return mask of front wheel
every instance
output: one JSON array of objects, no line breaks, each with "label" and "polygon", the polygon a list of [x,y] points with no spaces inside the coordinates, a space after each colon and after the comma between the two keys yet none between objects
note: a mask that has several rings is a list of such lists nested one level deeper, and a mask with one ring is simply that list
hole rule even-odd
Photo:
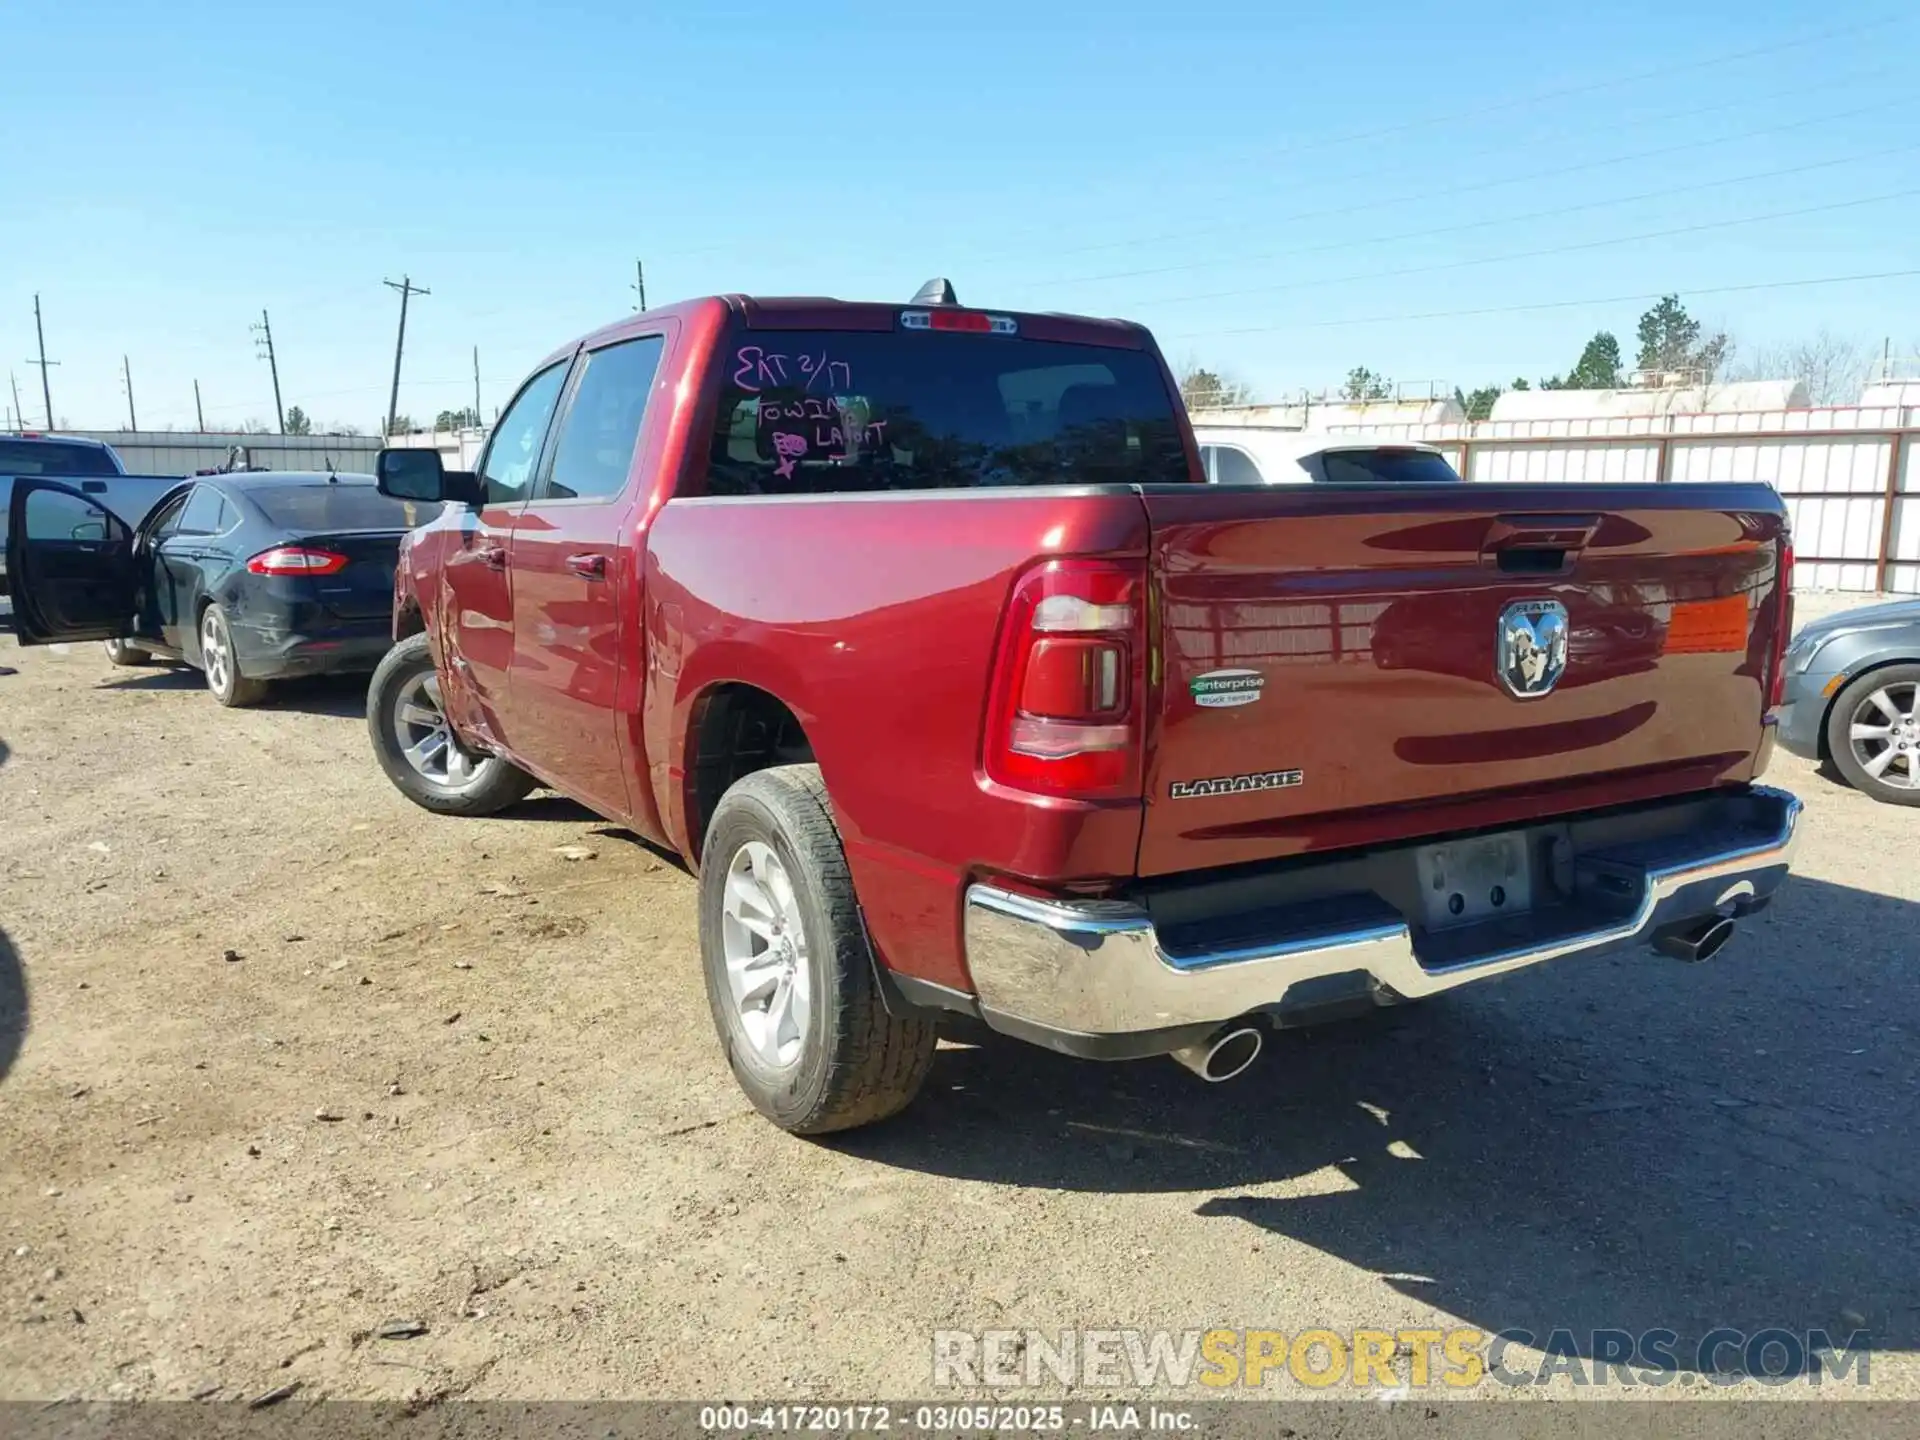
[{"label": "front wheel", "polygon": [[703,970],[714,1023],[735,1078],[755,1108],[791,1134],[814,1135],[871,1124],[906,1108],[925,1080],[936,1047],[936,1027],[926,1020],[898,1018],[888,1011],[878,990],[867,933],[817,765],[795,765],[765,769],[741,779],[720,799],[702,849],[699,914]]},{"label": "front wheel", "polygon": [[1834,764],[1850,785],[1878,801],[1909,806],[1920,805],[1920,664],[1901,664],[1874,670],[1850,683],[1838,696],[1828,718],[1827,745]]},{"label": "front wheel", "polygon": [[374,752],[392,783],[412,801],[436,813],[473,816],[490,815],[524,798],[536,785],[534,778],[502,757],[468,750],[455,734],[442,709],[439,684],[426,635],[421,632],[392,647],[376,668],[369,686],[367,719]]}]

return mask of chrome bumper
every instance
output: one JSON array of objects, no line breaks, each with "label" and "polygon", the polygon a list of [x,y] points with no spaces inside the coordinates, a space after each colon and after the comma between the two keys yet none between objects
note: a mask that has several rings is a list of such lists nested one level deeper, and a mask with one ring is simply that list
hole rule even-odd
[{"label": "chrome bumper", "polygon": [[[1385,1004],[1429,995],[1560,957],[1594,954],[1646,942],[1668,927],[1718,914],[1746,914],[1765,906],[1788,873],[1801,804],[1792,794],[1758,785],[1729,799],[1730,823],[1691,843],[1687,836],[1579,856],[1574,863],[1584,877],[1605,882],[1585,900],[1538,916],[1541,933],[1515,946],[1508,931],[1482,953],[1472,948],[1471,932],[1420,933],[1396,910],[1372,896],[1372,918],[1324,926],[1289,924],[1273,940],[1224,948],[1175,948],[1164,944],[1146,907],[1124,901],[1035,898],[980,883],[968,888],[964,939],[981,1015],[989,1025],[1076,1054],[1113,1056],[1156,1053],[1178,1033],[1265,1011],[1284,1018],[1290,995],[1329,987]],[[1103,1037],[1137,1037],[1132,1046],[1103,1044]]]}]

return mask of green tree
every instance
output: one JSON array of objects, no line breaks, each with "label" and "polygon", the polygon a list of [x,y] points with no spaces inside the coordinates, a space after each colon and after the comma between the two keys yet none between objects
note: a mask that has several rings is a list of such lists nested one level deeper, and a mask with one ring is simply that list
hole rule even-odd
[{"label": "green tree", "polygon": [[1391,382],[1383,375],[1379,374],[1364,366],[1358,366],[1351,369],[1341,391],[1341,398],[1349,402],[1364,403],[1391,399]]},{"label": "green tree", "polygon": [[1510,388],[1517,391],[1529,391],[1532,387],[1524,377],[1516,377]]},{"label": "green tree", "polygon": [[1715,379],[1731,354],[1732,338],[1723,331],[1707,332],[1701,322],[1691,317],[1677,295],[1669,293],[1641,316],[1637,328],[1638,348],[1637,365],[1642,370],[1667,372],[1700,371],[1707,381]]},{"label": "green tree", "polygon": [[1229,376],[1190,362],[1185,368],[1179,380],[1183,402],[1189,410],[1249,404],[1253,395],[1249,386]]},{"label": "green tree", "polygon": [[300,406],[296,405],[287,410],[285,417],[285,434],[297,436],[306,436],[312,433],[312,421]]},{"label": "green tree", "polygon": [[416,427],[411,415],[400,414],[395,416],[391,425],[387,430],[387,434],[405,434],[412,433]]},{"label": "green tree", "polygon": [[442,410],[436,417],[433,428],[437,431],[447,431],[471,428],[477,428],[481,423],[477,412],[469,406],[458,410]]},{"label": "green tree", "polygon": [[1493,404],[1503,392],[1503,388],[1497,385],[1485,385],[1465,394],[1456,393],[1456,397],[1462,405],[1469,421],[1484,421],[1490,418]]}]

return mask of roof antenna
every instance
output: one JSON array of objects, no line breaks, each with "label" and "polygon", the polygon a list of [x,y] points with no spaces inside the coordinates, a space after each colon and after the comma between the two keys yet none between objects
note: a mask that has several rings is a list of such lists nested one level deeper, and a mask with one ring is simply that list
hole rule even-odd
[{"label": "roof antenna", "polygon": [[338,483],[338,477],[334,463],[330,454],[324,457],[330,483]]},{"label": "roof antenna", "polygon": [[959,304],[954,288],[949,280],[942,277],[935,277],[924,284],[914,295],[909,303],[916,306],[924,305],[931,306],[936,305],[951,306]]}]

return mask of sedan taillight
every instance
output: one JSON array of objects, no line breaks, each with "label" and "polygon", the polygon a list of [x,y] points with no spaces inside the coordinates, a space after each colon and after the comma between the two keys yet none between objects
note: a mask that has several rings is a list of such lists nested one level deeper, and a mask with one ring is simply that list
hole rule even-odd
[{"label": "sedan taillight", "polygon": [[251,558],[246,567],[250,573],[277,576],[322,576],[338,573],[349,564],[348,557],[334,552],[295,546],[282,546],[268,550]]}]

